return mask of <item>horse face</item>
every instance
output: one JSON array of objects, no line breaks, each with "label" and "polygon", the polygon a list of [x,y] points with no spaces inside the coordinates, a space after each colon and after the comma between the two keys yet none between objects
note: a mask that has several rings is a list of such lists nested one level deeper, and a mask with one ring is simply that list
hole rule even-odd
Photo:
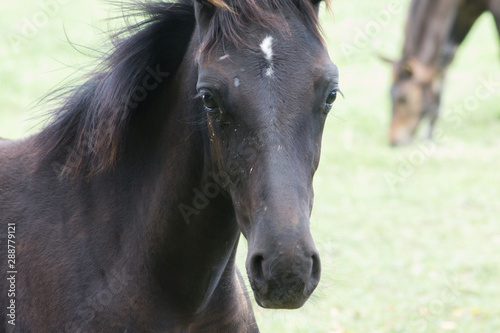
[{"label": "horse face", "polygon": [[297,308],[303,305],[320,281],[320,260],[309,229],[313,197],[312,179],[319,162],[322,132],[326,117],[336,97],[338,89],[338,71],[329,58],[325,48],[318,38],[297,18],[290,16],[287,22],[289,31],[270,30],[255,24],[245,28],[245,46],[235,46],[228,43],[217,45],[209,56],[201,55],[199,64],[197,89],[207,117],[211,160],[219,175],[225,175],[227,191],[231,197],[240,229],[248,241],[247,273],[258,304],[267,308]]},{"label": "horse face", "polygon": [[391,145],[405,145],[411,143],[416,130],[422,116],[422,102],[423,88],[419,83],[414,80],[409,79],[396,82],[393,86],[391,91],[392,105],[393,103],[392,119],[390,127],[390,141]]},{"label": "horse face", "polygon": [[440,87],[440,80],[437,73],[426,68],[414,61],[394,62],[395,80],[391,90],[391,96],[393,108],[390,130],[390,142],[392,146],[397,146],[410,144],[420,123],[423,118],[428,118],[431,123],[431,127],[429,131],[429,139],[432,134],[432,127],[437,117],[437,113],[439,105]]}]

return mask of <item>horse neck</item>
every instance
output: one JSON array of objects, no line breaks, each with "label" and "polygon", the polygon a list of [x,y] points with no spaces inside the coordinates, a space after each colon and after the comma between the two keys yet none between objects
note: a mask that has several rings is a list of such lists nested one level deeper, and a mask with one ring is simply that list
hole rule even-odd
[{"label": "horse neck", "polygon": [[134,132],[129,142],[129,152],[124,161],[122,174],[127,177],[130,169],[143,170],[131,201],[137,203],[137,220],[142,220],[142,237],[146,240],[144,256],[148,258],[147,264],[155,278],[172,299],[177,297],[190,302],[189,307],[202,307],[226,274],[232,276],[234,272],[234,257],[239,237],[239,230],[235,222],[232,204],[226,195],[219,193],[219,188],[211,177],[209,158],[205,145],[206,131],[203,126],[195,123],[193,119],[200,119],[200,111],[194,100],[197,75],[193,60],[188,58],[183,62],[173,78],[150,103],[145,103],[146,112],[142,112],[140,121],[143,125]]},{"label": "horse neck", "polygon": [[453,30],[457,23],[458,11],[458,2],[426,0],[422,1],[413,0],[407,24],[405,42],[403,50],[403,59],[408,59],[412,58],[418,61],[423,65],[434,68],[438,70],[444,69],[450,64],[461,41],[457,42],[453,35]]}]

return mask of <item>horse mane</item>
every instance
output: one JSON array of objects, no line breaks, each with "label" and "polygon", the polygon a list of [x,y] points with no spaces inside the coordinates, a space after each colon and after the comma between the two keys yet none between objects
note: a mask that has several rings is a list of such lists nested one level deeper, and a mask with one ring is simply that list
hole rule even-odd
[{"label": "horse mane", "polygon": [[111,51],[103,56],[96,69],[90,74],[86,82],[79,86],[69,88],[67,92],[57,98],[62,98],[62,105],[53,112],[52,121],[36,136],[36,146],[41,163],[50,162],[54,158],[64,158],[64,162],[57,166],[61,176],[67,176],[74,178],[82,173],[91,176],[107,170],[113,166],[118,158],[133,114],[140,111],[140,103],[144,98],[138,94],[148,73],[158,71],[172,75],[181,63],[194,30],[195,24],[194,9],[191,0],[184,0],[176,3],[156,2],[147,1],[127,6],[127,13],[125,19],[138,16],[145,19],[138,23],[129,25],[113,36],[113,46]]},{"label": "horse mane", "polygon": [[[284,10],[296,12],[321,40],[317,14],[311,2],[319,3],[319,0],[180,0],[174,3],[146,1],[129,6],[130,13],[124,17],[139,15],[147,17],[141,22],[130,25],[114,36],[114,48],[101,59],[97,68],[82,85],[71,88],[63,96],[62,105],[54,111],[51,122],[34,138],[40,164],[51,163],[56,159],[63,159],[57,170],[62,177],[67,176],[74,178],[82,174],[89,177],[111,169],[116,163],[120,156],[133,114],[141,111],[140,104],[145,98],[137,98],[137,89],[140,88],[146,75],[156,72],[169,73],[169,77],[162,77],[163,85],[177,69],[183,59],[195,28],[194,1],[201,1],[208,7],[213,7],[213,16],[207,36],[202,45],[202,49],[208,50],[222,40],[228,40],[237,45],[243,43],[241,33],[245,23],[249,20],[265,26],[283,28],[286,19]],[[272,14],[277,12],[283,15]]]}]

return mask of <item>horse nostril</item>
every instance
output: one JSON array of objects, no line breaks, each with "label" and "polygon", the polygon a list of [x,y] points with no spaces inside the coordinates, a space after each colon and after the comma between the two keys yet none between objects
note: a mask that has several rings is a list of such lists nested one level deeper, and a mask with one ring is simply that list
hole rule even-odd
[{"label": "horse nostril", "polygon": [[257,284],[264,284],[265,280],[263,270],[263,265],[264,257],[261,255],[254,255],[251,259],[250,269],[251,269],[252,276],[254,280]]},{"label": "horse nostril", "polygon": [[308,296],[312,293],[319,283],[321,275],[321,265],[319,257],[316,253],[311,257],[312,259],[312,263],[311,276],[310,276],[305,288],[304,292],[306,296]]},{"label": "horse nostril", "polygon": [[312,272],[311,276],[319,281],[321,273],[321,265],[319,257],[316,253],[312,257],[313,263],[312,268]]}]

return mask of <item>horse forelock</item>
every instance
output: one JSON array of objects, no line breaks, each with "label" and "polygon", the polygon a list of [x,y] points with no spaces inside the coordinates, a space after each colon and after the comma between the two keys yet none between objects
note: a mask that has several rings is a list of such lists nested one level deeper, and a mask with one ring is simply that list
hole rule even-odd
[{"label": "horse forelock", "polygon": [[[200,49],[200,55],[209,55],[218,44],[224,42],[228,42],[238,47],[242,46],[249,47],[248,41],[249,35],[244,31],[248,26],[248,22],[253,23],[266,28],[276,30],[283,34],[290,33],[288,23],[290,12],[300,18],[304,23],[323,44],[324,42],[321,29],[318,20],[318,16],[311,0],[206,0],[206,2],[216,8],[212,15],[211,21]],[[328,8],[331,8],[331,0],[324,0]]]},{"label": "horse forelock", "polygon": [[[230,2],[230,0],[211,0],[206,0],[206,2],[212,5],[230,10],[231,8],[228,3],[228,1]],[[324,1],[329,8],[330,8],[332,0],[319,0],[318,2]]]}]

